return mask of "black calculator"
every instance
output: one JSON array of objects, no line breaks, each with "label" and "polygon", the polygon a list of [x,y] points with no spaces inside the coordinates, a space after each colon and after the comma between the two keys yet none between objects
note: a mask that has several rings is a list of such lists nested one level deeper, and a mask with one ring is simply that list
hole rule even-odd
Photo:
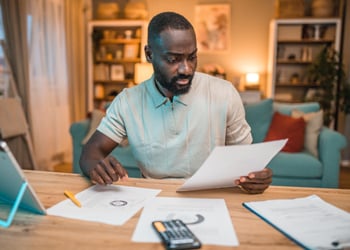
[{"label": "black calculator", "polygon": [[152,224],[153,227],[157,232],[160,236],[164,245],[165,245],[166,249],[197,249],[201,247],[201,243],[199,240],[191,231],[183,221],[178,219],[173,220],[159,221],[153,221]]}]

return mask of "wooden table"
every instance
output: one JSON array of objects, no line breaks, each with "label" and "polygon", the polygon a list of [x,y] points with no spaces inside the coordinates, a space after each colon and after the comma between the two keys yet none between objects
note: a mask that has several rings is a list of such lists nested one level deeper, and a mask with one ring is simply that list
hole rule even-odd
[{"label": "wooden table", "polygon": [[[45,249],[49,250],[56,249],[116,249],[121,250],[134,249],[151,250],[164,249],[160,243],[140,243],[132,242],[131,238],[140,215],[140,211],[122,226],[115,226],[99,223],[75,220],[52,216],[44,216],[32,214],[21,210],[15,217],[12,225],[8,229],[0,228],[0,249],[27,249]],[[326,201],[350,212],[350,189],[330,189],[283,187],[272,186],[262,194],[256,195],[246,194],[236,188],[221,189],[180,193],[175,193],[176,188],[183,182],[174,180],[159,180],[130,179],[121,185],[139,187],[161,189],[159,196],[211,198],[224,198],[226,202],[240,244],[238,248],[243,249],[300,249],[297,245],[241,205],[246,201],[304,197],[312,194],[316,194]],[[63,194],[64,189],[68,189],[75,193],[79,192],[90,186],[89,180],[76,174],[34,171],[25,171],[26,176],[46,208],[50,207],[66,198]],[[222,247],[211,245],[203,245],[201,249],[233,249],[228,247]],[[7,207],[0,206],[0,217],[5,218]]]}]

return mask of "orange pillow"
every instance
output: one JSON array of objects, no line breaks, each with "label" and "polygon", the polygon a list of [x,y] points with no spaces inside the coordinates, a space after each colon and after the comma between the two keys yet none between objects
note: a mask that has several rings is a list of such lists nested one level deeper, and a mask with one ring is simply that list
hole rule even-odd
[{"label": "orange pillow", "polygon": [[306,123],[302,117],[298,118],[294,118],[287,115],[282,114],[278,112],[275,112],[272,119],[269,129],[264,141],[269,141],[283,139],[288,138],[287,143],[281,151],[288,152],[299,152],[303,150],[304,146],[304,137],[305,133]]}]

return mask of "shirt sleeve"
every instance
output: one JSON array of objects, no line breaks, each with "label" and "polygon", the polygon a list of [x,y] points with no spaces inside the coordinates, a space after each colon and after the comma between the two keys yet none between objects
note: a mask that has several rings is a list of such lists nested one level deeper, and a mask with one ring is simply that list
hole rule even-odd
[{"label": "shirt sleeve", "polygon": [[245,112],[243,104],[240,96],[237,90],[231,85],[231,90],[228,98],[229,104],[227,115],[226,139],[226,145],[245,144],[251,144],[253,140],[251,133],[251,129],[245,118]]},{"label": "shirt sleeve", "polygon": [[111,139],[119,144],[122,140],[126,138],[126,131],[124,122],[123,117],[123,112],[124,108],[122,100],[124,96],[123,92],[122,92],[114,98],[114,99],[110,105],[107,110],[106,115],[101,121],[101,122],[97,128],[97,130],[107,136]]}]

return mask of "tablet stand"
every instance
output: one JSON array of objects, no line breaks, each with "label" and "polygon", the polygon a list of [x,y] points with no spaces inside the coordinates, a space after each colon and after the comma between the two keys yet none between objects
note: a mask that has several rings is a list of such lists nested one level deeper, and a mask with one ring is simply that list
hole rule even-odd
[{"label": "tablet stand", "polygon": [[23,182],[20,189],[18,193],[15,201],[12,207],[8,217],[7,220],[0,220],[0,226],[6,228],[10,226],[16,213],[21,202],[23,196],[26,190],[28,184],[26,183],[28,182]]}]

